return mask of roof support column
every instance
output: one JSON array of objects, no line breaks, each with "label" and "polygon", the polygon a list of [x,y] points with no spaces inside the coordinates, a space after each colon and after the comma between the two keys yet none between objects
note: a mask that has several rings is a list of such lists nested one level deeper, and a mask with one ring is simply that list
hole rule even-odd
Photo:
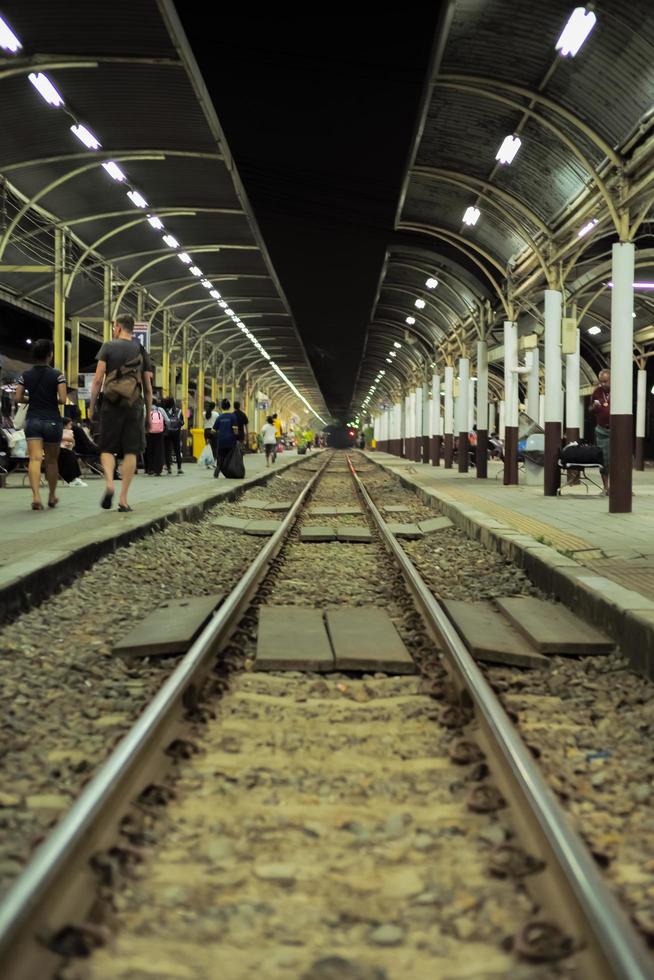
[{"label": "roof support column", "polygon": [[517,368],[518,364],[518,347],[517,324],[513,321],[504,321],[504,425],[505,429],[504,444],[504,485],[518,485],[518,459],[519,395]]},{"label": "roof support column", "polygon": [[112,271],[110,265],[104,265],[103,293],[103,338],[104,342],[110,341],[112,337]]},{"label": "roof support column", "polygon": [[580,434],[580,406],[579,399],[580,377],[580,331],[576,330],[576,353],[566,355],[565,392],[566,409],[565,414],[565,432],[566,442],[578,441]]},{"label": "roof support column", "polygon": [[204,341],[202,338],[199,343],[199,351],[198,353],[199,361],[196,390],[195,423],[195,428],[202,428],[202,418],[204,409],[205,391],[205,374],[204,351]]},{"label": "roof support column", "polygon": [[[78,388],[79,366],[79,348],[80,326],[80,321],[78,317],[72,317],[71,322],[70,363],[68,377],[69,386],[77,390]],[[78,406],[82,411],[83,402],[78,401]]]},{"label": "roof support column", "polygon": [[632,509],[632,494],[633,408],[633,285],[635,262],[635,245],[629,242],[622,242],[612,245],[611,347],[610,466],[609,513],[630,513]]},{"label": "roof support column", "polygon": [[430,413],[429,390],[428,386],[425,382],[421,389],[421,399],[422,409],[421,418],[422,422],[421,431],[421,461],[425,464],[429,464],[430,454]]},{"label": "roof support column", "polygon": [[469,466],[469,441],[468,418],[469,388],[469,357],[459,357],[459,395],[457,400],[458,416],[457,422],[458,442],[458,472],[467,474]]},{"label": "roof support column", "polygon": [[439,374],[435,373],[432,378],[432,397],[431,401],[430,426],[430,454],[431,464],[435,466],[440,466],[442,442],[441,392],[441,379]]},{"label": "roof support column", "polygon": [[175,392],[171,392],[170,375],[170,335],[169,314],[166,310],[163,315],[162,344],[162,392],[164,397],[168,397]]},{"label": "roof support column", "polygon": [[454,371],[453,367],[449,365],[445,367],[444,376],[444,428],[443,432],[444,464],[445,469],[451,469],[453,462],[453,428],[454,420],[453,391]]},{"label": "roof support column", "polygon": [[635,456],[635,469],[640,471],[644,470],[644,443],[646,432],[647,383],[647,372],[642,368],[638,370],[637,381],[636,435]]},{"label": "roof support column", "polygon": [[560,472],[558,462],[561,445],[562,415],[561,319],[562,307],[562,295],[560,291],[546,288],[544,303],[545,376],[544,427],[545,431],[544,476],[544,495],[555,496],[560,486]]},{"label": "roof support column", "polygon": [[489,416],[488,397],[488,346],[486,340],[478,340],[477,345],[477,397],[476,416],[477,436],[476,459],[476,472],[477,478],[483,479],[487,478],[488,445],[488,420]]},{"label": "roof support column", "polygon": [[527,376],[527,413],[533,421],[539,422],[539,349],[536,347],[531,350],[531,365],[530,370]]},{"label": "roof support column", "polygon": [[182,390],[181,395],[181,402],[184,421],[186,426],[188,426],[189,416],[188,417],[189,399],[189,366],[188,359],[189,355],[188,332],[188,324],[183,327],[182,340],[181,363],[182,370],[181,385]]},{"label": "roof support column", "polygon": [[402,422],[401,427],[402,447],[401,454],[402,458],[408,458],[409,454],[408,450],[409,446],[410,431],[409,430],[410,408],[410,394],[406,394],[401,404],[402,410]]},{"label": "roof support column", "polygon": [[64,230],[56,226],[54,236],[54,322],[53,331],[54,353],[54,367],[62,373],[65,369],[65,298],[66,276],[65,272],[66,254],[66,240]]}]

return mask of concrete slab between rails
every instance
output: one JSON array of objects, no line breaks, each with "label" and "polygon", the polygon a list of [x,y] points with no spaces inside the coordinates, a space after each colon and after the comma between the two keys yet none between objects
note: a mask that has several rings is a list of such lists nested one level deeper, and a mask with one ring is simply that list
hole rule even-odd
[{"label": "concrete slab between rails", "polygon": [[[608,634],[616,643],[635,670],[654,680],[654,601],[595,572],[582,563],[493,517],[456,499],[433,483],[425,485],[415,473],[402,471],[373,452],[366,455],[382,469],[397,478],[402,486],[416,493],[426,505],[435,507],[469,537],[498,552],[524,570],[534,584],[545,592],[555,596],[576,615]],[[476,485],[477,494],[483,493],[483,486]]]},{"label": "concrete slab between rails", "polygon": [[[250,487],[263,485],[284,469],[302,463],[306,457],[285,454],[275,469],[266,468],[263,455],[246,455],[246,478],[241,481],[214,480],[210,473],[189,468],[189,478],[148,479],[138,475],[131,489],[130,500],[135,508],[132,513],[120,514],[116,510],[104,511],[98,507],[104,481],[96,480],[86,489],[63,489],[59,492],[60,504],[54,511],[32,512],[29,508],[29,490],[18,487],[0,490],[0,523],[3,527],[3,539],[0,545],[0,622],[4,622],[52,594],[102,557],[171,523],[199,520],[208,509],[221,502],[234,500]],[[11,525],[14,534],[4,534]]]}]

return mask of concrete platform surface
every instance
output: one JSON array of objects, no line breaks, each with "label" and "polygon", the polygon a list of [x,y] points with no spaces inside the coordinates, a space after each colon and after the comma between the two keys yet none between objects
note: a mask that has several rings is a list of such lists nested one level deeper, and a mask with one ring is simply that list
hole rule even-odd
[{"label": "concrete platform surface", "polygon": [[[198,516],[211,504],[230,497],[237,488],[254,484],[302,461],[295,453],[286,453],[279,457],[275,468],[266,468],[264,454],[245,455],[246,478],[238,481],[213,478],[212,471],[187,463],[183,475],[147,477],[140,474],[134,479],[129,497],[133,513],[121,514],[114,508],[108,511],[102,510],[99,504],[105,482],[99,477],[85,478],[88,487],[69,487],[60,483],[58,490],[59,504],[55,509],[36,512],[30,510],[31,492],[27,486],[21,486],[21,475],[9,475],[7,487],[0,491],[0,617],[27,605],[30,596],[21,595],[28,587],[31,594],[45,594],[55,587],[65,567],[67,578],[116,547],[144,534],[151,527],[166,521]],[[47,491],[42,489],[42,501],[47,500]]]},{"label": "concrete platform surface", "polygon": [[458,470],[411,462],[383,452],[369,451],[365,454],[390,472],[395,473],[406,486],[416,489],[425,501],[437,503],[442,514],[479,541],[498,550],[527,570],[535,584],[558,597],[576,614],[610,633],[636,668],[654,679],[654,469],[634,472],[633,512],[629,514],[609,514],[608,498],[579,489],[559,497],[545,497],[541,487],[502,485],[503,464],[489,460],[487,480],[477,479],[474,468],[462,475]]}]

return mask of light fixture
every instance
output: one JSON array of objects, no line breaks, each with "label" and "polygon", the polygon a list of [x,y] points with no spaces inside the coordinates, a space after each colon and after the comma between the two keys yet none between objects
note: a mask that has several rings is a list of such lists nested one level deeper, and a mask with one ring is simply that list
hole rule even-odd
[{"label": "light fixture", "polygon": [[96,150],[100,148],[101,144],[90,130],[81,124],[77,124],[70,127],[71,132],[88,148]]},{"label": "light fixture", "polygon": [[32,343],[32,342],[31,338],[26,338],[26,341],[25,341],[27,345],[31,345]]},{"label": "light fixture", "polygon": [[218,305],[223,309],[226,309],[228,305],[224,300],[220,300]]},{"label": "light fixture", "polygon": [[187,265],[190,265],[192,261],[191,257],[185,252],[181,252],[183,253],[178,253],[178,257],[181,262]]},{"label": "light fixture", "polygon": [[148,208],[148,203],[145,199],[139,192],[134,190],[131,190],[126,193],[128,197],[136,207],[141,208]]},{"label": "light fixture", "polygon": [[147,218],[148,222],[154,229],[158,230],[162,230],[164,226],[160,219],[156,216],[153,215]]},{"label": "light fixture", "polygon": [[480,216],[480,210],[473,206],[469,206],[466,210],[462,219],[464,224],[471,226],[475,225]]},{"label": "light fixture", "polygon": [[389,356],[393,358],[394,358],[397,356],[397,352],[395,350],[391,350],[389,353]]},{"label": "light fixture", "polygon": [[[116,163],[112,161],[109,161],[102,164],[103,169],[117,182],[121,182],[126,179],[126,175]],[[149,219],[151,224],[153,219]],[[163,226],[160,222],[160,227],[164,227]],[[153,227],[157,227],[154,224]]]},{"label": "light fixture", "polygon": [[35,73],[33,72],[28,75],[28,79],[46,102],[54,107],[58,107],[64,104],[63,98],[49,79],[43,72]]},{"label": "light fixture", "polygon": [[501,164],[511,164],[521,146],[521,141],[519,137],[511,135],[507,135],[504,139],[498,150],[495,159]]},{"label": "light fixture", "polygon": [[234,312],[231,308],[227,307],[226,310],[226,314],[231,317],[234,316]]},{"label": "light fixture", "polygon": [[0,48],[12,53],[15,53],[23,47],[20,41],[3,18],[0,16]]},{"label": "light fixture", "polygon": [[394,343],[394,347],[397,349],[401,349],[402,346],[400,342],[395,341]]},{"label": "light fixture", "polygon": [[412,325],[416,323],[415,317],[411,316],[407,316],[405,321],[408,325]]},{"label": "light fixture", "polygon": [[601,333],[601,327],[597,325],[595,325],[588,328],[587,333],[591,335],[596,335]]},{"label": "light fixture", "polygon": [[199,267],[195,266],[191,266],[189,271],[196,277],[200,278],[204,275],[203,274]]},{"label": "light fixture", "polygon": [[598,223],[599,219],[597,218],[593,218],[586,224],[582,227],[578,233],[578,237],[582,237],[589,233]]},{"label": "light fixture", "polygon": [[438,285],[438,281],[435,277],[431,277],[426,280],[426,287],[430,289],[435,289]]},{"label": "light fixture", "polygon": [[426,305],[425,300],[419,298],[415,300],[415,307],[419,309],[423,309]]},{"label": "light fixture", "polygon": [[210,294],[214,299],[219,300],[221,299],[221,295],[218,290],[214,289],[212,289],[210,293]]},{"label": "light fixture", "polygon": [[[636,281],[632,284],[634,289],[642,289],[649,290],[654,289],[654,282],[640,282]],[[609,288],[613,288],[614,283],[610,280],[607,284]]]},{"label": "light fixture", "polygon": [[386,360],[387,363],[392,364],[392,359],[389,357],[387,357]]},{"label": "light fixture", "polygon": [[596,15],[582,7],[577,7],[573,11],[560,36],[554,49],[560,51],[563,56],[570,55],[575,56],[592,30],[596,22]]},{"label": "light fixture", "polygon": [[173,249],[178,249],[179,245],[178,241],[171,234],[167,234],[163,236],[163,240],[166,244],[168,246]]},{"label": "light fixture", "polygon": [[205,279],[201,279],[201,284],[204,288],[208,289],[212,289],[212,284],[209,280]]}]

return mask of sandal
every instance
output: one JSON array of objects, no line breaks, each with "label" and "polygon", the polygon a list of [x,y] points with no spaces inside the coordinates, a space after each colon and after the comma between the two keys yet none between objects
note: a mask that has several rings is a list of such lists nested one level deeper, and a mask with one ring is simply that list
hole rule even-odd
[{"label": "sandal", "polygon": [[133,510],[129,505],[125,505],[119,504],[117,510],[122,513],[131,512]]},{"label": "sandal", "polygon": [[34,511],[41,511],[43,510],[43,506],[41,502],[39,501],[32,501],[31,505],[31,509]]},{"label": "sandal", "polygon": [[101,509],[111,509],[114,493],[114,491],[105,491],[101,499],[100,503]]},{"label": "sandal", "polygon": [[59,501],[57,497],[56,496],[53,498],[48,500],[48,507],[51,508],[55,508],[57,505]]}]

